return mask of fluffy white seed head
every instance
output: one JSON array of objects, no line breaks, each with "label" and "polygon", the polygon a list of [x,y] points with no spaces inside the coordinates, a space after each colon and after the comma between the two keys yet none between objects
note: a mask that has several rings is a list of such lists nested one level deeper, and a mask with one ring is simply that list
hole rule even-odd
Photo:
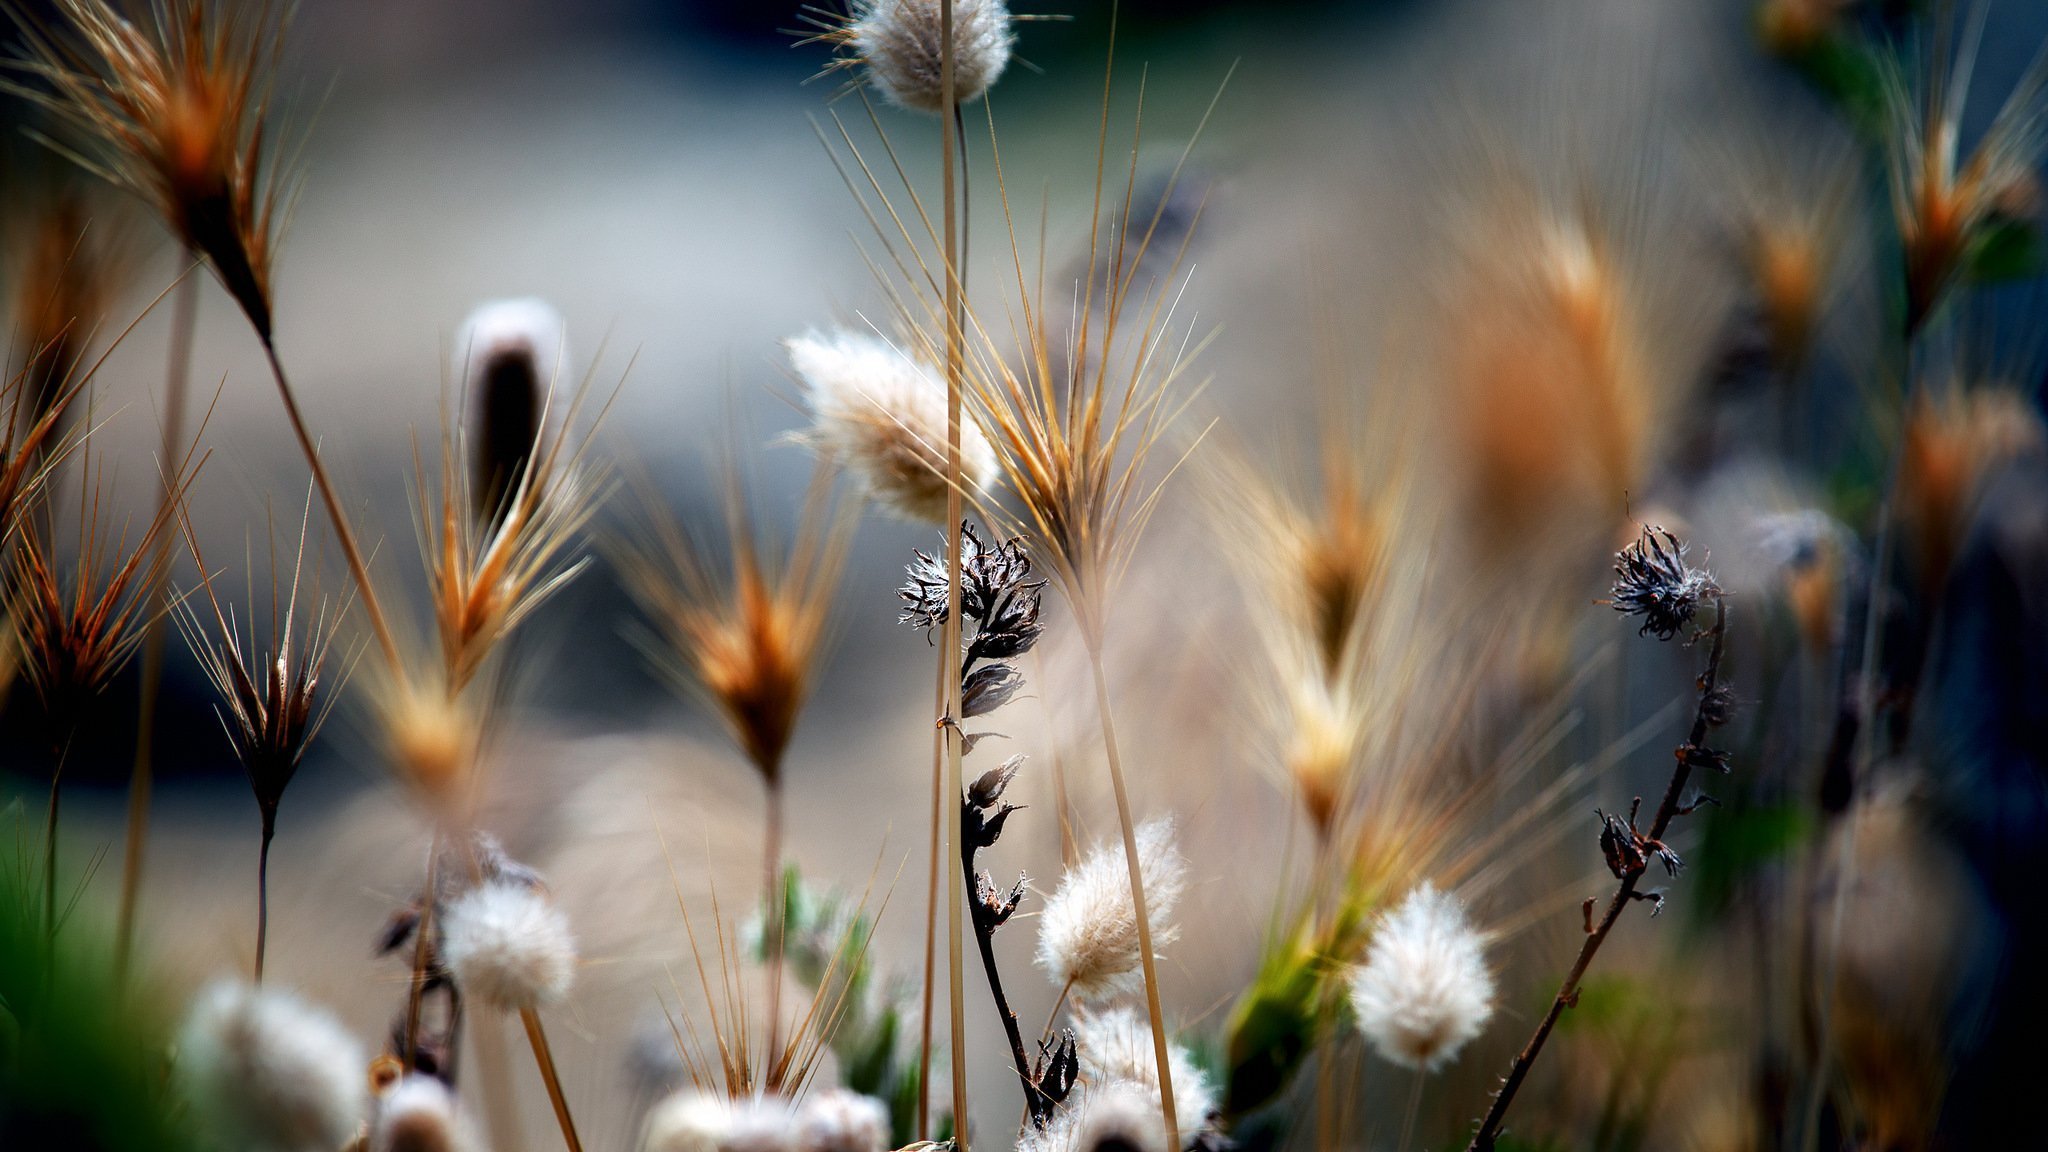
[{"label": "fluffy white seed head", "polygon": [[1126,1082],[1103,1082],[1083,1086],[1070,1097],[1043,1129],[1027,1127],[1017,1143],[1017,1152],[1097,1152],[1114,1148],[1123,1152],[1172,1152],[1165,1147],[1161,1106],[1155,1088]]},{"label": "fluffy white seed head", "polygon": [[392,1087],[379,1099],[367,1152],[477,1152],[479,1146],[469,1126],[459,1112],[454,1098],[438,1078],[413,1074]]},{"label": "fluffy white seed head", "polygon": [[844,1089],[833,1089],[807,1099],[797,1115],[797,1146],[801,1152],[883,1152],[891,1143],[888,1111],[878,1100]]},{"label": "fluffy white seed head", "polygon": [[[943,0],[856,0],[845,38],[853,56],[865,65],[867,79],[892,103],[910,110],[931,113],[946,112],[941,85]],[[1015,37],[1005,0],[954,0],[955,98],[962,105],[977,99],[998,79],[1009,60]]]},{"label": "fluffy white seed head", "polygon": [[[1095,848],[1066,874],[1041,915],[1037,960],[1056,986],[1068,987],[1080,1001],[1099,999],[1128,988],[1141,965],[1136,918],[1122,841],[1113,839]],[[1175,823],[1169,817],[1146,822],[1135,831],[1154,947],[1162,947],[1176,938],[1179,930],[1170,919],[1184,888],[1186,861],[1177,848]]]},{"label": "fluffy white seed head", "polygon": [[466,394],[475,395],[496,362],[505,357],[522,357],[530,363],[535,381],[543,391],[557,379],[565,360],[564,321],[553,305],[534,297],[489,301],[476,307],[462,323],[453,349],[454,375],[463,381]]},{"label": "fluffy white seed head", "polygon": [[676,1093],[660,1102],[648,1113],[643,1136],[643,1152],[799,1152],[799,1122],[786,1102],[776,1097],[759,1097],[739,1100],[693,1088]]},{"label": "fluffy white seed head", "polygon": [[198,996],[181,1031],[177,1072],[184,1093],[206,1131],[226,1148],[256,1152],[331,1152],[355,1136],[367,1112],[368,1092],[365,1057],[354,1039],[330,1016],[288,994],[225,980],[208,985]]},{"label": "fluffy white seed head", "polygon": [[539,888],[514,880],[492,880],[473,888],[449,904],[443,918],[444,958],[464,992],[495,1008],[520,1010],[560,1000],[572,985],[576,960],[575,945],[566,919]]},{"label": "fluffy white seed head", "polygon": [[1448,1062],[1482,1030],[1493,1011],[1494,983],[1485,963],[1483,939],[1469,922],[1460,901],[1425,882],[1376,925],[1365,962],[1351,977],[1351,1003],[1361,1030],[1381,1057],[1405,1067],[1431,1072]]},{"label": "fluffy white seed head", "polygon": [[[1076,1012],[1074,1024],[1082,1080],[1091,1083],[1119,1083],[1149,1089],[1155,1097],[1159,1094],[1156,1054],[1148,1018],[1130,1007],[1116,1007]],[[1219,1110],[1214,1088],[1183,1045],[1168,1042],[1168,1063],[1183,1140],[1211,1124]]]},{"label": "fluffy white seed head", "polygon": [[[943,523],[947,504],[948,397],[945,383],[934,369],[878,337],[841,330],[826,334],[811,333],[785,342],[814,418],[811,441],[849,467],[863,486],[880,504],[906,519]],[[986,490],[995,476],[998,461],[985,434],[963,409],[960,442],[962,490],[967,495]]]}]

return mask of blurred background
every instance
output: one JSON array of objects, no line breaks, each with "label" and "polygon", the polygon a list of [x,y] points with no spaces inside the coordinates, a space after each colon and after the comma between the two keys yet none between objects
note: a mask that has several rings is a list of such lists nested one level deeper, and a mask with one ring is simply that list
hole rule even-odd
[{"label": "blurred background", "polygon": [[[1753,617],[1735,661],[1745,701],[1832,688],[1840,656],[1766,668],[1766,653],[1797,649],[1799,620],[1774,589],[1785,543],[1758,523],[1818,506],[1865,528],[1900,414],[1868,416],[1899,376],[1884,360],[1884,186],[1840,101],[1783,52],[1751,0],[1383,0],[1348,3],[1140,1],[1119,5],[1111,166],[1121,165],[1143,75],[1137,185],[1156,190],[1215,100],[1180,195],[1203,200],[1175,324],[1205,337],[1188,437],[1280,476],[1314,476],[1330,388],[1373,399],[1375,452],[1435,443],[1446,350],[1484,346],[1503,315],[1443,287],[1487,236],[1462,223],[1507,187],[1607,205],[1645,274],[1636,298],[1662,388],[1629,511],[1682,524]],[[871,233],[819,137],[874,132],[792,5],[743,0],[300,0],[279,93],[305,175],[276,272],[277,338],[308,415],[394,590],[411,590],[411,638],[430,643],[419,573],[415,450],[432,455],[454,387],[454,333],[480,301],[538,295],[567,318],[567,365],[610,399],[596,449],[687,521],[715,525],[729,464],[746,476],[761,521],[789,531],[813,460],[785,435],[808,421],[779,342],[812,329],[887,321],[888,305],[858,246]],[[490,751],[488,825],[548,878],[579,932],[585,964],[556,1045],[591,1147],[630,1147],[649,1071],[636,1037],[665,1035],[660,1002],[688,967],[678,899],[734,917],[755,883],[757,785],[710,715],[652,671],[615,565],[631,489],[595,517],[589,565],[525,631]],[[2037,460],[1997,486],[2009,519],[1953,529],[2031,559],[1971,577],[2026,610],[1989,623],[1963,614],[1931,640],[1924,774],[1900,774],[1925,820],[1867,813],[1861,851],[1934,861],[1853,908],[1873,969],[1911,973],[1868,996],[1872,1017],[1927,1011],[1939,1038],[1897,1062],[1939,1085],[1925,1111],[1859,1146],[1919,1147],[2000,1129],[1970,1078],[2002,1052],[1993,1026],[2011,965],[2039,933],[1998,872],[2041,853],[2042,671],[2044,475]],[[1175,1020],[1212,1038],[1251,971],[1301,837],[1289,794],[1251,766],[1265,737],[1233,651],[1255,596],[1221,564],[1192,479],[1173,488],[1137,563],[1114,666],[1131,725],[1138,808],[1181,815],[1193,887],[1164,975]],[[1536,785],[1590,764],[1562,834],[1520,853],[1528,871],[1477,906],[1501,931],[1502,1008],[1486,1038],[1432,1085],[1419,1143],[1459,1142],[1577,944],[1579,899],[1607,885],[1584,811],[1662,788],[1693,655],[1649,647],[1597,605],[1615,525],[1601,503],[1553,530],[1592,546],[1495,596],[1524,659],[1560,690],[1492,690],[1471,753],[1531,732]],[[869,515],[854,540],[816,693],[788,757],[791,857],[809,878],[876,895],[879,962],[914,976],[921,937],[931,655],[921,636],[894,623],[902,565],[932,530]],[[1745,852],[1819,843],[1836,812],[1743,827],[1743,866],[1703,864],[1672,886],[1681,914],[1627,919],[1601,963],[1639,972],[1692,941],[1707,958],[1643,1002],[1616,994],[1549,1074],[1591,1088],[1527,1102],[1529,1147],[1750,1148],[1727,1115],[1770,1093],[1713,1038],[1712,988],[1757,979],[1750,965],[1795,909],[1744,902]],[[371,958],[378,931],[418,884],[426,827],[387,776],[360,674],[285,800],[272,867],[270,971],[378,1037],[403,991],[403,965]],[[174,639],[160,708],[158,789],[141,916],[153,963],[180,985],[247,964],[255,815],[199,668]],[[233,588],[266,579],[265,519],[295,525],[307,480],[248,326],[209,278],[193,358],[211,456],[191,498],[199,540]],[[989,97],[1008,187],[1047,215],[1048,264],[1085,260],[1110,6],[1019,6],[1065,19],[1021,24],[1017,63]],[[1741,251],[1744,214],[1787,194],[1809,206],[1838,192],[1845,239],[1812,323],[1813,362],[1784,435],[1751,370],[1771,341]],[[95,443],[122,504],[147,517],[170,309],[158,305],[112,353],[94,386]],[[111,903],[135,728],[125,705],[87,729],[70,756],[66,850],[95,903]],[[1088,840],[1115,830],[1082,698],[1084,666],[1056,623],[1034,702],[1009,726],[1023,751],[1064,757]],[[2026,278],[1985,289],[1942,338],[1945,365],[2012,384],[2039,422],[2042,296]],[[2048,36],[2048,6],[1993,5],[1960,123],[1965,141],[1980,135]],[[123,289],[98,340],[127,323],[179,274],[176,245],[119,195],[93,193],[93,226],[120,245]],[[69,173],[28,136],[38,112],[12,97],[0,106],[0,207],[17,217]],[[1830,717],[1807,702],[1796,738],[1745,728],[1735,771],[1778,776],[1809,801]],[[990,142],[979,105],[968,110],[974,282],[999,285],[1010,253],[989,189]],[[1357,1094],[1356,1145],[1386,1146],[1410,1084],[1349,1051],[1329,1060]],[[1051,889],[1060,853],[1043,774],[997,860]],[[16,691],[0,729],[12,794],[39,813],[45,758]],[[980,982],[969,980],[972,1077],[1003,1084],[1008,1057]],[[1920,16],[1909,5],[1765,4],[1890,35]],[[1055,995],[1030,969],[1030,919],[1003,939],[1022,1018],[1042,1020]],[[912,173],[936,171],[937,124],[887,108],[880,120]],[[520,1064],[528,1147],[550,1145],[546,1100]],[[1447,551],[1485,546],[1493,521],[1450,513]],[[1016,1111],[1006,1083],[974,1118],[999,1133]],[[328,546],[321,579],[331,594],[347,577]],[[132,668],[107,698],[134,699]]]}]

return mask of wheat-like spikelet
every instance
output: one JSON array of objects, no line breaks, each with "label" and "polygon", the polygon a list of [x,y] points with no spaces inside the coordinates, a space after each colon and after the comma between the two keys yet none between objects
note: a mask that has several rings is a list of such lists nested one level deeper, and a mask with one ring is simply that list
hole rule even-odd
[{"label": "wheat-like spikelet", "polygon": [[[590,375],[569,393],[569,402],[556,412],[560,333],[550,346],[542,316],[507,317],[501,305],[480,310],[465,327],[471,346],[463,349],[464,406],[478,409],[481,430],[474,442],[446,420],[436,484],[429,486],[425,466],[415,460],[415,480],[421,496],[420,535],[442,658],[442,676],[450,691],[463,692],[516,627],[579,572],[584,562],[568,558],[570,546],[608,491],[604,470],[587,462],[593,428],[573,433],[590,390]],[[508,418],[490,416],[489,403],[519,403],[501,395],[523,381],[541,390],[525,399],[533,406],[525,444],[502,444]],[[536,302],[516,302],[521,313],[533,313]]]},{"label": "wheat-like spikelet", "polygon": [[2048,143],[2048,54],[2036,54],[1973,148],[1966,153],[1961,148],[1962,116],[1990,5],[1973,3],[1959,30],[1952,6],[1931,19],[1934,34],[1922,43],[1913,76],[1896,63],[1884,71],[1888,183],[1903,262],[1906,331],[1910,335],[1920,327],[2001,223],[2027,220],[2037,213],[2041,185],[2035,167]]},{"label": "wheat-like spikelet", "polygon": [[67,131],[58,146],[98,175],[149,203],[190,250],[204,255],[266,344],[272,327],[271,270],[278,231],[288,210],[288,175],[274,156],[268,130],[274,79],[282,46],[283,24],[268,2],[230,4],[204,0],[158,0],[144,17],[132,20],[111,0],[58,0],[61,30],[17,14],[28,53],[14,67],[48,85],[48,90],[23,84],[15,89],[48,108]]},{"label": "wheat-like spikelet", "polygon": [[[785,341],[792,366],[802,384],[815,424],[804,438],[855,475],[867,493],[891,511],[908,519],[944,523],[949,485],[946,474],[947,390],[936,369],[880,337],[838,329],[829,334],[812,333]],[[993,450],[977,425],[970,422],[960,426],[960,481],[965,491],[978,497],[988,492],[997,468]]]}]

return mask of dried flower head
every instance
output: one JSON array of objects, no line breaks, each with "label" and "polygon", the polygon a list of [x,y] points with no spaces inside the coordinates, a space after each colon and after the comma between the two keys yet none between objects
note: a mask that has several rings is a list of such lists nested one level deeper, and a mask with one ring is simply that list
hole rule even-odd
[{"label": "dried flower head", "polygon": [[629,586],[655,624],[665,650],[659,654],[678,680],[701,690],[716,706],[751,763],[771,784],[779,778],[781,761],[811,686],[811,675],[824,639],[828,612],[844,560],[851,522],[844,509],[833,515],[829,472],[821,468],[811,484],[789,557],[778,560],[755,535],[744,495],[736,483],[728,485],[727,526],[730,555],[723,577],[716,571],[711,550],[665,516],[650,512],[653,541],[627,560]]},{"label": "dried flower head", "polygon": [[149,618],[148,589],[154,586],[168,562],[168,551],[153,546],[161,533],[166,532],[194,472],[188,466],[173,483],[172,495],[132,541],[125,532],[111,540],[101,519],[102,499],[97,472],[89,455],[80,475],[80,534],[68,581],[62,572],[50,516],[29,519],[21,537],[10,594],[9,615],[22,655],[22,665],[44,717],[59,740],[85,717],[86,710],[133,654]]},{"label": "dried flower head", "polygon": [[1686,545],[1660,526],[1644,524],[1637,539],[1615,555],[1615,579],[1609,603],[1618,613],[1643,616],[1642,634],[1653,634],[1660,640],[1668,640],[1689,625],[1699,607],[1721,594],[1709,572],[1685,564]]},{"label": "dried flower head", "polygon": [[[824,31],[814,39],[831,44],[839,51],[828,70],[862,69],[864,81],[876,87],[890,103],[909,110],[930,113],[950,112],[944,103],[941,72],[944,42],[941,0],[853,0],[844,19],[812,18]],[[997,80],[1009,61],[1014,43],[1013,21],[1004,0],[953,0],[954,98],[961,105],[980,98]]]},{"label": "dried flower head", "polygon": [[50,109],[69,132],[59,146],[96,174],[146,200],[190,249],[204,255],[264,342],[270,342],[272,321],[270,280],[284,181],[269,147],[267,120],[285,26],[270,3],[225,4],[199,0],[157,0],[146,19],[130,21],[111,0],[56,0],[61,30],[18,15],[28,53],[14,68],[46,86],[15,86]]},{"label": "dried flower head", "polygon": [[378,1098],[366,1152],[478,1152],[480,1146],[447,1087],[436,1076],[412,1075],[399,1080]]},{"label": "dried flower head", "polygon": [[[812,333],[785,341],[792,367],[800,379],[815,424],[805,438],[851,470],[868,494],[905,519],[943,523],[947,499],[948,400],[945,385],[935,369],[879,337],[840,329],[827,335]],[[974,421],[964,418],[960,430],[961,486],[967,495],[985,494],[996,473],[994,451]]]},{"label": "dried flower head", "polygon": [[[1041,916],[1037,961],[1056,985],[1068,987],[1079,1001],[1095,1000],[1124,990],[1140,967],[1137,927],[1129,877],[1121,844],[1109,843],[1098,846],[1067,871]],[[1144,822],[1136,831],[1141,877],[1157,947],[1177,939],[1178,929],[1170,919],[1185,886],[1186,861],[1178,849],[1175,822],[1169,817]]]},{"label": "dried flower head", "polygon": [[486,302],[476,307],[464,321],[455,344],[455,373],[470,411],[472,464],[469,485],[473,516],[487,522],[501,515],[511,494],[519,488],[542,433],[547,401],[566,364],[564,321],[559,313],[543,299],[520,298]]},{"label": "dried flower head", "polygon": [[184,1094],[211,1135],[227,1147],[275,1149],[285,1152],[332,1152],[356,1135],[368,1106],[364,1055],[354,1039],[333,1018],[288,994],[225,980],[208,985],[198,996],[180,1033],[176,1075]]},{"label": "dried flower head", "polygon": [[560,1000],[568,991],[575,975],[576,951],[566,918],[553,904],[542,887],[513,880],[486,881],[450,902],[442,921],[441,957],[466,995],[497,1008],[513,1012]]},{"label": "dried flower head", "polygon": [[[1156,1055],[1148,1020],[1132,1008],[1121,1006],[1077,1012],[1074,1027],[1082,1080],[1092,1084],[1124,1083],[1147,1088],[1156,1096],[1159,1086]],[[1169,1045],[1168,1064],[1183,1141],[1220,1118],[1219,1102],[1207,1075],[1195,1064],[1186,1046],[1176,1043]]]},{"label": "dried flower head", "polygon": [[798,1111],[796,1143],[800,1152],[881,1152],[890,1146],[889,1112],[881,1101],[844,1089],[834,1088],[809,1097]]},{"label": "dried flower head", "polygon": [[1990,5],[1972,3],[1958,43],[1953,11],[1930,20],[1935,35],[1922,48],[1917,75],[1909,80],[1901,66],[1887,72],[1889,184],[1904,265],[1907,331],[1916,330],[2001,225],[2026,218],[2040,194],[2036,166],[2048,138],[2048,54],[2037,53],[1973,149],[1962,153],[1960,135],[1963,110]]},{"label": "dried flower head", "polygon": [[181,525],[199,571],[212,625],[202,620],[192,599],[184,600],[176,618],[198,662],[220,698],[217,709],[235,755],[245,772],[266,822],[274,818],[282,796],[333,705],[338,686],[330,686],[320,700],[325,665],[346,609],[329,616],[324,603],[309,618],[301,614],[299,599],[311,505],[309,492],[280,621],[275,586],[272,592],[271,636],[274,647],[256,663],[258,649],[252,621],[247,634],[235,623],[232,606],[223,610],[190,523],[180,511]]},{"label": "dried flower head", "polygon": [[1350,1002],[1361,1031],[1379,1054],[1390,1062],[1427,1072],[1440,1068],[1481,1031],[1493,1012],[1494,982],[1485,964],[1483,939],[1470,925],[1460,901],[1425,882],[1376,925],[1364,964],[1352,975]]}]

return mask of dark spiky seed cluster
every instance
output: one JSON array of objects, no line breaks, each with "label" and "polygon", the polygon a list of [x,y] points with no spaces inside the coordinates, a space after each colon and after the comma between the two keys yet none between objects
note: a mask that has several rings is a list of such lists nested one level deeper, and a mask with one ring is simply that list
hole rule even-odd
[{"label": "dark spiky seed cluster", "polygon": [[[1022,674],[1004,661],[1029,652],[1042,634],[1041,608],[1043,580],[1030,580],[1032,565],[1021,538],[988,545],[968,522],[961,523],[961,611],[971,630],[963,628],[962,719],[983,716],[1007,704],[1023,686]],[[898,595],[904,603],[898,621],[930,631],[944,624],[947,616],[947,557],[943,548],[935,554],[917,550]]]},{"label": "dark spiky seed cluster", "polygon": [[1609,600],[1603,601],[1625,615],[1640,615],[1644,621],[1639,634],[1652,634],[1667,641],[1689,625],[1701,604],[1719,595],[1720,589],[1706,569],[1690,567],[1685,561],[1686,545],[1668,530],[1656,525],[1644,525],[1638,538],[1616,554],[1614,565],[1615,579]]}]

